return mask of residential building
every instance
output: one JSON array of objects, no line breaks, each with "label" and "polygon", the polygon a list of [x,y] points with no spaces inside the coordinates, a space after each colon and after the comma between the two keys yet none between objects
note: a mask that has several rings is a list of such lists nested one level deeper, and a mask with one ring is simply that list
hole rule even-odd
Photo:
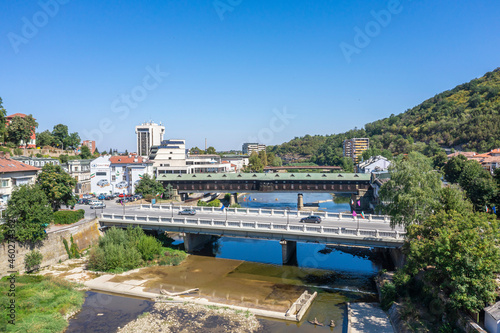
[{"label": "residential building", "polygon": [[15,187],[25,184],[31,184],[35,182],[37,173],[40,171],[40,168],[35,167],[10,158],[9,153],[0,152],[0,204],[6,204],[10,198],[12,192]]},{"label": "residential building", "polygon": [[481,154],[474,152],[456,152],[452,154],[447,155],[449,159],[456,156],[461,155],[465,156],[469,160],[475,160],[479,162],[483,167],[483,168],[487,170],[492,174],[494,173],[494,170],[500,167],[500,148],[496,148],[498,149],[494,149],[487,153]]},{"label": "residential building", "polygon": [[92,159],[76,159],[70,160],[64,165],[65,170],[77,181],[74,192],[79,195],[89,193],[91,192],[91,183],[90,179],[91,173],[91,166]]},{"label": "residential building", "polygon": [[236,172],[241,172],[249,163],[249,157],[245,155],[237,155],[229,154],[227,155],[223,155],[222,158],[222,162],[228,162],[234,165],[235,171]]},{"label": "residential building", "polygon": [[[36,135],[35,128],[32,129],[32,134],[29,141],[27,145],[27,148],[36,148]],[[11,115],[6,116],[6,122],[7,126],[8,126],[14,117],[19,117],[24,118],[27,116],[24,114],[20,113],[16,113]],[[22,140],[21,139],[20,146],[20,147],[24,148],[26,145],[26,143]]]},{"label": "residential building", "polygon": [[91,192],[97,194],[103,193],[108,194],[114,193],[135,194],[135,187],[144,174],[148,174],[153,177],[153,163],[142,157],[135,154],[130,154],[125,156],[102,156],[92,161],[90,167],[90,180]]},{"label": "residential building", "polygon": [[163,136],[165,132],[165,127],[160,123],[159,125],[151,121],[135,127],[135,132],[137,136],[137,155],[145,158],[150,155],[150,150],[152,146],[159,146],[163,140]]},{"label": "residential building", "polygon": [[163,140],[159,146],[152,146],[149,158],[153,163],[154,171],[156,175],[165,174],[179,174],[206,173],[230,172],[236,169],[229,163],[222,163],[220,155],[202,154],[189,155],[185,147],[185,140],[175,139]]},{"label": "residential building", "polygon": [[500,302],[498,302],[484,309],[485,314],[484,317],[484,324],[487,331],[487,332],[492,333],[500,333]]},{"label": "residential building", "polygon": [[344,140],[343,145],[343,156],[351,158],[356,165],[361,159],[361,154],[369,148],[369,138],[353,138],[351,139]]},{"label": "residential building", "polygon": [[242,146],[242,151],[244,155],[246,155],[250,156],[253,152],[258,152],[267,150],[266,149],[266,145],[257,143],[244,143]]},{"label": "residential building", "polygon": [[38,157],[18,156],[14,156],[10,158],[12,159],[26,164],[33,166],[41,168],[45,165],[48,164],[56,165],[60,165],[60,161],[58,159],[47,157]]},{"label": "residential building", "polygon": [[93,140],[85,140],[82,142],[82,146],[87,146],[90,150],[91,154],[94,154],[96,147],[95,141]]},{"label": "residential building", "polygon": [[373,156],[371,157],[367,160],[359,163],[357,167],[358,171],[356,172],[361,173],[373,173],[373,172],[377,173],[387,171],[391,163],[388,159],[382,156],[378,155],[379,156]]}]

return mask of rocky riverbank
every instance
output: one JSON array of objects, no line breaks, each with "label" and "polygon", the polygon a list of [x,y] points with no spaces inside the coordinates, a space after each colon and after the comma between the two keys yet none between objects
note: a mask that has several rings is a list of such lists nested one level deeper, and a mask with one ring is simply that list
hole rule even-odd
[{"label": "rocky riverbank", "polygon": [[189,303],[156,303],[153,310],[140,316],[137,320],[129,323],[124,327],[119,329],[117,333],[154,332],[165,332],[169,333],[192,332],[232,332],[236,333],[251,332],[256,332],[260,329],[260,324],[253,314],[247,311],[245,312],[224,307],[206,306]]}]

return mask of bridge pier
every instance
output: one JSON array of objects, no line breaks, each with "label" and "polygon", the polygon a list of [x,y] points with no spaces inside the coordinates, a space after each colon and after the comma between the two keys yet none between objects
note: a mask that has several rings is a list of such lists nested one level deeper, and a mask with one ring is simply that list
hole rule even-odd
[{"label": "bridge pier", "polygon": [[229,200],[229,206],[233,205],[238,203],[237,197],[237,193],[231,193]]},{"label": "bridge pier", "polygon": [[303,195],[302,193],[298,193],[297,206],[297,210],[302,210],[304,207]]},{"label": "bridge pier", "polygon": [[280,243],[282,246],[282,259],[283,265],[295,264],[297,262],[296,253],[296,246],[297,242],[293,241],[281,240]]},{"label": "bridge pier", "polygon": [[202,249],[205,245],[211,241],[212,237],[211,235],[200,234],[186,233],[185,234],[184,239],[184,243],[185,251],[190,253],[194,251]]}]

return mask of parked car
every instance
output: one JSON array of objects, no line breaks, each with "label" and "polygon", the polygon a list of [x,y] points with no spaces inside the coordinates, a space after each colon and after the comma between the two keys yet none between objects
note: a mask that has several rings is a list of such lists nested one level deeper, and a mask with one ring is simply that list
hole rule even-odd
[{"label": "parked car", "polygon": [[93,204],[89,207],[92,209],[97,209],[106,208],[106,205],[105,204],[101,202],[98,202]]},{"label": "parked car", "polygon": [[87,204],[89,205],[93,205],[99,203],[100,203],[100,201],[94,198],[95,199],[92,199],[88,200]]},{"label": "parked car", "polygon": [[93,198],[93,195],[91,194],[83,194],[82,197],[84,199],[89,199]]},{"label": "parked car", "polygon": [[98,197],[99,200],[104,200],[106,197],[106,195],[104,194],[100,194]]},{"label": "parked car", "polygon": [[82,198],[78,200],[77,204],[88,204],[89,199]]},{"label": "parked car", "polygon": [[314,215],[310,215],[310,216],[305,217],[300,220],[300,222],[305,223],[320,223],[321,221],[321,217],[319,216]]},{"label": "parked car", "polygon": [[178,212],[178,215],[196,215],[196,210],[192,209],[185,209],[183,210]]},{"label": "parked car", "polygon": [[104,198],[104,200],[109,200],[113,199],[113,196],[111,195],[106,195]]}]

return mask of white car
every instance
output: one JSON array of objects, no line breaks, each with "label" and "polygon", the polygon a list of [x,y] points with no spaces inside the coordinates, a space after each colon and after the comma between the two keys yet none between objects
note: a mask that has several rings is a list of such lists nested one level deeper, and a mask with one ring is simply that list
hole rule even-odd
[{"label": "white car", "polygon": [[105,204],[101,202],[99,202],[92,204],[90,207],[90,209],[95,209],[106,208],[106,205]]}]

